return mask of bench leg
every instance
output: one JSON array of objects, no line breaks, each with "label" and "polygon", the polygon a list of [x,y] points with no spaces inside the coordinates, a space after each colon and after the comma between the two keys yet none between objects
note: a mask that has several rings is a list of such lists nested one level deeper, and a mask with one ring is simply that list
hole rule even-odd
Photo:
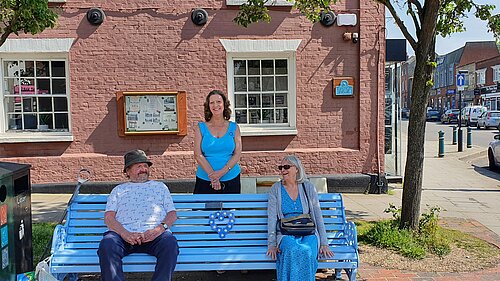
[{"label": "bench leg", "polygon": [[347,270],[346,268],[346,272],[347,272],[349,279],[349,281],[356,281],[357,269],[355,268],[353,269]]},{"label": "bench leg", "polygon": [[335,269],[335,280],[339,280],[343,278],[341,276],[342,274],[342,269]]},{"label": "bench leg", "polygon": [[58,274],[54,274],[54,276],[57,280],[62,281],[64,280],[67,275],[69,280],[70,281],[77,281],[78,279],[78,274],[76,273],[56,273]]}]

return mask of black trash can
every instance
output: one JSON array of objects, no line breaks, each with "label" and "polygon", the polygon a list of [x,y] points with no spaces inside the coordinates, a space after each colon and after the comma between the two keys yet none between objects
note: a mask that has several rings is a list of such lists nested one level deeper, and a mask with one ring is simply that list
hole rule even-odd
[{"label": "black trash can", "polygon": [[0,162],[0,245],[1,257],[0,280],[10,281],[21,280],[30,280],[33,270],[32,228],[31,201],[30,165],[4,162]]}]

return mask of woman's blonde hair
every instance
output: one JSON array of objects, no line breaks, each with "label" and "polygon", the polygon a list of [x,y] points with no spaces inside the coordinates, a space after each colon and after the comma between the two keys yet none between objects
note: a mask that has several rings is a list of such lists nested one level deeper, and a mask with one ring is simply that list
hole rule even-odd
[{"label": "woman's blonde hair", "polygon": [[303,166],[300,160],[297,156],[293,155],[288,155],[283,158],[283,160],[290,163],[297,168],[298,172],[297,173],[297,179],[296,177],[297,182],[301,183],[307,180],[307,175]]}]

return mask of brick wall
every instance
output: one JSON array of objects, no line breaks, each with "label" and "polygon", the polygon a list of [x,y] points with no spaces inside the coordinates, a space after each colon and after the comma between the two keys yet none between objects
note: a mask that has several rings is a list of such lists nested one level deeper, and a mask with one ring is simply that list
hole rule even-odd
[{"label": "brick wall", "polygon": [[[373,1],[340,1],[333,9],[339,13],[354,13],[358,15],[358,25],[354,27],[324,27],[310,22],[296,11],[284,8],[275,8],[271,10],[272,22],[252,25],[248,28],[238,27],[232,21],[238,10],[224,6],[223,1],[169,1],[168,7],[156,1],[105,1],[99,6],[106,12],[106,19],[101,26],[91,26],[85,18],[85,12],[95,4],[89,1],[69,0],[58,9],[60,16],[57,28],[43,32],[35,38],[75,38],[69,57],[73,142],[5,144],[0,147],[0,160],[4,161],[28,163],[32,165],[32,182],[40,183],[74,181],[76,173],[81,167],[93,170],[93,181],[122,180],[122,156],[126,151],[136,148],[144,149],[153,159],[153,178],[194,178],[193,146],[194,126],[203,119],[202,105],[206,94],[213,89],[220,89],[227,93],[226,54],[218,39],[303,39],[297,51],[297,136],[243,137],[242,175],[272,175],[276,173],[275,166],[283,155],[297,153],[303,161],[309,174],[366,173],[383,171],[384,59],[385,55],[384,8]],[[187,91],[188,115],[188,134],[184,136],[167,135],[119,137],[117,133],[117,118],[115,92],[120,91],[157,91],[170,89]],[[332,98],[332,78],[336,76],[353,76],[356,82],[354,98]],[[191,9],[203,6],[209,13],[209,22],[201,27],[196,26],[190,21]],[[361,38],[357,44],[341,40],[343,32],[359,32]]]}]

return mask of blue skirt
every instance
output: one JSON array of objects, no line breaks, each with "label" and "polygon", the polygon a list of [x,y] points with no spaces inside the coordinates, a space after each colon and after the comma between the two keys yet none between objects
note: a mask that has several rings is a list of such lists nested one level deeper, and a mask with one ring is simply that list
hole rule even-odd
[{"label": "blue skirt", "polygon": [[277,281],[314,281],[316,272],[318,267],[318,263],[317,259],[318,253],[318,243],[316,235],[300,236],[285,235],[282,239],[279,247],[281,251],[277,256],[277,261],[276,265],[277,271]]}]

